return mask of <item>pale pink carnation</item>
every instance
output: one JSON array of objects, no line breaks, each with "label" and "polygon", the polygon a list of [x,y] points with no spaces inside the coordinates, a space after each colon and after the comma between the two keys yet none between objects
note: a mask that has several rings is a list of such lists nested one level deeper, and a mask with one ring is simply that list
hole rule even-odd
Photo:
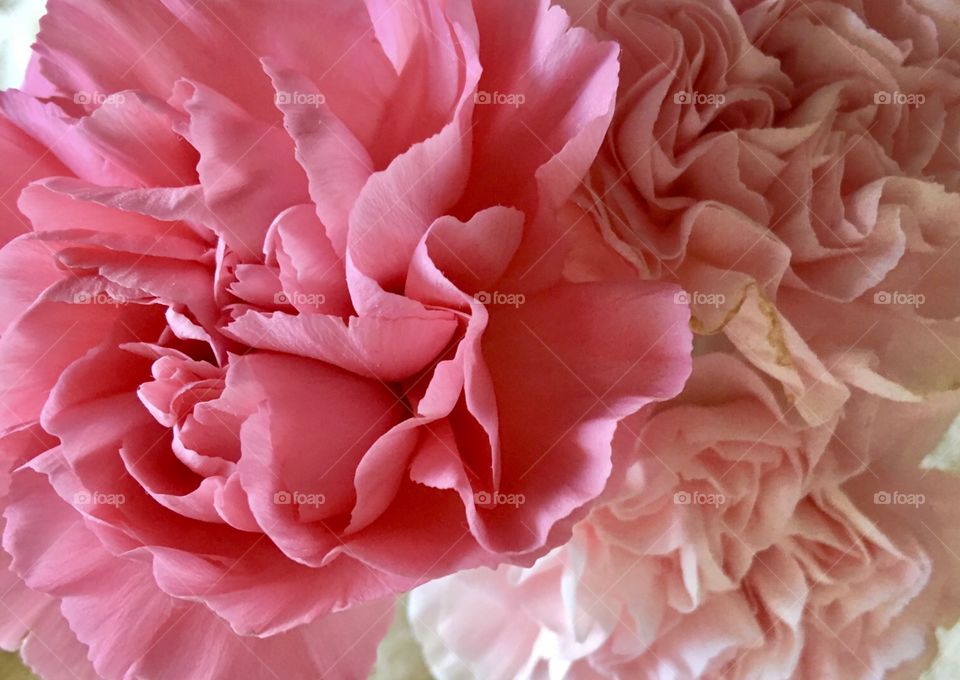
[{"label": "pale pink carnation", "polygon": [[[909,336],[900,348],[940,344],[937,362],[956,365],[957,333],[948,325],[960,316],[960,252],[956,222],[960,183],[960,10],[950,3],[900,0],[819,1],[619,0],[601,4],[570,0],[564,4],[581,23],[621,43],[624,55],[618,105],[610,133],[580,200],[585,216],[577,222],[583,242],[602,241],[635,276],[679,281],[688,292],[697,331],[723,334],[747,359],[780,382],[801,416],[814,425],[834,417],[856,386],[900,401],[921,399],[931,386],[903,382],[904,365],[918,363],[890,346]],[[587,279],[595,258],[577,261],[577,275]]]},{"label": "pale pink carnation", "polygon": [[[789,422],[783,402],[758,372],[730,354],[701,355],[683,395],[668,404],[624,422],[618,436],[618,468],[604,503],[575,528],[573,540],[525,571],[514,567],[464,572],[423,586],[412,593],[410,609],[414,625],[434,674],[442,680],[467,677],[642,680],[743,679],[864,680],[876,678],[916,678],[929,659],[935,625],[954,622],[960,610],[954,579],[959,543],[951,534],[960,513],[949,505],[960,484],[941,472],[924,473],[892,451],[901,445],[922,446],[922,437],[905,436],[909,422],[875,410],[879,400],[862,394],[843,420],[816,427]],[[876,441],[898,433],[890,446]]]}]

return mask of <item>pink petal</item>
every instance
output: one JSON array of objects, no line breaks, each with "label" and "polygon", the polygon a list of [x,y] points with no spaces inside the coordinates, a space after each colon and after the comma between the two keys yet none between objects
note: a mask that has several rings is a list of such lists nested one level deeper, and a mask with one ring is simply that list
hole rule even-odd
[{"label": "pink petal", "polygon": [[293,207],[278,216],[272,228],[275,235],[275,245],[280,279],[285,293],[294,297],[288,302],[302,313],[350,314],[351,306],[345,279],[345,269],[341,258],[336,252],[312,206],[304,205]]},{"label": "pink petal", "polygon": [[[106,305],[81,305],[41,302],[30,309],[9,328],[0,339],[0,382],[4,387],[0,392],[0,400],[5,406],[0,409],[0,429],[37,419],[50,391],[65,369],[77,359],[108,336],[119,315],[118,308]],[[44,361],[36,362],[36,346],[50,348]]]},{"label": "pink petal", "polygon": [[[106,188],[71,178],[54,177],[42,180],[28,186],[20,196],[19,207],[34,225],[36,231],[87,229],[118,235],[134,235],[148,238],[160,247],[169,243],[170,251],[177,250],[183,259],[199,259],[210,246],[205,240],[212,240],[208,231],[200,235],[180,220],[199,218],[203,213],[201,205],[202,197],[198,187],[133,189]],[[134,252],[155,252],[171,256],[175,253],[142,249]]]},{"label": "pink petal", "polygon": [[227,326],[224,332],[234,339],[257,348],[290,353],[321,360],[361,375],[391,381],[404,379],[426,368],[450,341],[458,325],[454,318],[382,317],[350,317],[347,323],[338,317],[320,314],[306,314],[294,316],[280,312],[270,314],[248,311]]},{"label": "pink petal", "polygon": [[[180,678],[187,676],[201,680],[236,677],[266,680],[277,676],[306,679],[331,674],[346,677],[363,677],[373,663],[376,644],[389,626],[391,603],[383,601],[331,616],[281,635],[263,638],[239,636],[203,606],[170,598],[156,588],[148,565],[106,553],[73,510],[57,499],[43,477],[29,470],[17,474],[4,542],[14,556],[14,566],[34,587],[62,598],[63,611],[80,640],[89,643],[91,658],[99,676],[112,680],[125,677]],[[65,574],[61,567],[63,558],[70,555],[74,566]],[[39,537],[50,535],[58,537],[52,542]]]},{"label": "pink petal", "polygon": [[[200,152],[198,170],[206,204],[216,219],[209,227],[223,237],[244,261],[262,261],[263,243],[270,225],[278,214],[287,208],[308,201],[307,179],[294,158],[293,144],[276,124],[263,122],[252,117],[235,103],[205,86],[183,82],[179,85],[186,95],[185,107],[190,116],[188,136],[191,142]],[[250,186],[272,186],[272,191],[250,191]]]},{"label": "pink petal", "polygon": [[[309,191],[319,217],[326,227],[327,235],[341,258],[345,251],[350,211],[374,168],[366,150],[349,129],[333,112],[325,102],[325,95],[302,75],[287,71],[278,71],[268,63],[265,67],[277,91],[278,108],[284,113],[284,126],[295,143],[297,159],[309,179]],[[303,98],[306,103],[301,103],[294,95]]]},{"label": "pink petal", "polygon": [[677,288],[666,284],[571,284],[530,296],[518,307],[503,305],[491,308],[490,321],[483,338],[483,356],[492,377],[500,420],[501,471],[499,487],[477,491],[525,497],[527,503],[497,505],[480,513],[480,539],[499,550],[533,550],[545,543],[549,532],[602,490],[610,469],[610,444],[617,421],[648,403],[674,396],[682,387],[690,371],[689,353],[691,342],[687,308],[672,301]]},{"label": "pink petal", "polygon": [[5,159],[0,171],[0,184],[3,188],[3,192],[0,196],[0,246],[17,236],[30,230],[31,226],[17,208],[17,203],[21,190],[33,181],[45,176],[68,174],[68,170],[52,155],[45,155],[43,146],[32,139],[26,134],[4,119],[0,118],[0,154]]},{"label": "pink petal", "polygon": [[[234,391],[257,394],[258,415],[246,421],[241,429],[242,453],[238,466],[242,483],[250,498],[251,508],[266,532],[283,549],[287,544],[277,532],[292,523],[306,525],[319,520],[316,530],[329,541],[329,531],[323,523],[350,511],[354,500],[352,479],[358,462],[378,439],[405,416],[405,410],[392,392],[379,382],[358,377],[322,363],[295,356],[261,354],[235,358],[230,365],[223,400],[231,400]],[[317,504],[297,507],[296,496],[316,496]],[[292,503],[277,505],[277,493],[293,494]]]},{"label": "pink petal", "polygon": [[479,66],[473,53],[466,52],[466,82],[452,119],[441,131],[394,158],[386,169],[373,175],[364,186],[351,212],[347,244],[350,259],[359,270],[387,288],[401,285],[411,255],[429,225],[453,206],[465,188],[470,164],[473,140],[469,118],[472,107],[472,89],[479,76]]},{"label": "pink petal", "polygon": [[[43,21],[38,41],[39,71],[62,92],[112,93],[127,90],[145,91],[166,100],[180,78],[209,85],[261,120],[278,120],[271,86],[259,67],[261,58],[270,57],[317,80],[330,97],[342,103],[347,112],[368,130],[382,113],[368,104],[391,85],[389,65],[371,34],[370,18],[359,3],[318,5],[310,0],[294,0],[281,6],[269,0],[253,0],[241,6],[227,0],[206,0],[202,5],[185,0],[146,0],[135,8],[119,6],[107,0],[53,0]],[[148,55],[144,53],[145,46],[152,46]],[[370,77],[356,78],[358,72]]]},{"label": "pink petal", "polygon": [[[462,300],[453,299],[439,290],[429,291],[439,285],[430,282],[432,269],[442,273],[442,277],[459,290],[472,296],[479,292],[491,292],[506,270],[520,243],[523,232],[524,215],[517,210],[501,207],[494,207],[477,213],[465,224],[451,217],[439,218],[430,228],[424,240],[423,253],[415,253],[407,280],[406,294],[427,303],[438,299],[455,306],[462,306]],[[421,258],[430,258],[431,266],[424,265]]]}]

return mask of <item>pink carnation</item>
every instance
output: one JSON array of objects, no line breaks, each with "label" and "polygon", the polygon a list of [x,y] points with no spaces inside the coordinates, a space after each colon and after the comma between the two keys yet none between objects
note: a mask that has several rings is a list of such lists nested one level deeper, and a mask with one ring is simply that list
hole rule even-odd
[{"label": "pink carnation", "polygon": [[606,484],[616,422],[646,404],[678,393],[689,371],[688,310],[675,302],[675,285],[634,281],[567,283],[559,277],[568,247],[559,213],[591,163],[611,117],[618,70],[616,45],[599,42],[543,0],[284,2],[51,0],[25,90],[0,94],[3,202],[0,260],[0,366],[5,560],[11,563],[0,643],[17,649],[43,678],[357,678],[365,675],[388,619],[393,594],[461,568],[506,563],[528,564],[565,540]]},{"label": "pink carnation", "polygon": [[605,501],[576,527],[572,541],[525,571],[515,567],[464,572],[420,587],[411,595],[411,617],[434,674],[443,680],[460,677],[673,680],[704,678],[836,679],[915,678],[929,660],[929,644],[936,624],[953,624],[960,611],[954,580],[959,542],[950,536],[958,513],[946,505],[959,483],[943,473],[922,471],[873,439],[907,431],[907,422],[877,412],[875,399],[863,395],[844,421],[816,427],[790,422],[782,402],[754,369],[727,354],[700,356],[684,393],[669,404],[624,422],[618,437],[618,473]]}]

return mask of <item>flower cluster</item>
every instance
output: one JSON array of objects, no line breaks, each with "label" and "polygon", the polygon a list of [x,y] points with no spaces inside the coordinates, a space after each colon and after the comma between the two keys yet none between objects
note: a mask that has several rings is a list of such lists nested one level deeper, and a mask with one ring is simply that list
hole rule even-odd
[{"label": "flower cluster", "polygon": [[411,626],[437,678],[696,680],[915,678],[936,652],[935,630],[960,618],[957,480],[945,437],[960,407],[960,8],[929,0],[493,0],[50,0],[22,88],[0,93],[0,589],[0,647],[18,653],[43,680],[251,680],[367,677],[400,593],[409,592]]},{"label": "flower cluster", "polygon": [[588,28],[623,45],[618,104],[606,141],[578,195],[572,226],[580,243],[565,265],[569,278],[586,281],[609,276],[678,282],[692,310],[696,359],[683,395],[622,422],[614,445],[617,464],[602,502],[575,529],[573,540],[527,570],[467,571],[414,591],[410,612],[427,659],[437,677],[687,680],[697,678],[916,678],[935,652],[934,631],[960,618],[954,498],[960,482],[925,463],[960,409],[960,226],[960,11],[933,3],[618,0],[563,3]]}]

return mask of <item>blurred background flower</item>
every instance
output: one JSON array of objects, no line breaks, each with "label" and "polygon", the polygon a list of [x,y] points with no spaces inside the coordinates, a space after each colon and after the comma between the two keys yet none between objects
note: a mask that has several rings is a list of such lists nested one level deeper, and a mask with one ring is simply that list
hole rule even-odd
[{"label": "blurred background flower", "polygon": [[39,20],[44,11],[44,0],[0,0],[0,89],[20,86],[30,55],[30,47],[34,40],[39,28]]},{"label": "blurred background flower", "polygon": [[[432,677],[426,666],[418,643],[413,633],[408,617],[406,603],[407,598],[403,597],[396,609],[396,614],[392,627],[378,648],[377,662],[369,680],[431,680]],[[929,680],[940,680],[940,678],[932,678]]]}]

